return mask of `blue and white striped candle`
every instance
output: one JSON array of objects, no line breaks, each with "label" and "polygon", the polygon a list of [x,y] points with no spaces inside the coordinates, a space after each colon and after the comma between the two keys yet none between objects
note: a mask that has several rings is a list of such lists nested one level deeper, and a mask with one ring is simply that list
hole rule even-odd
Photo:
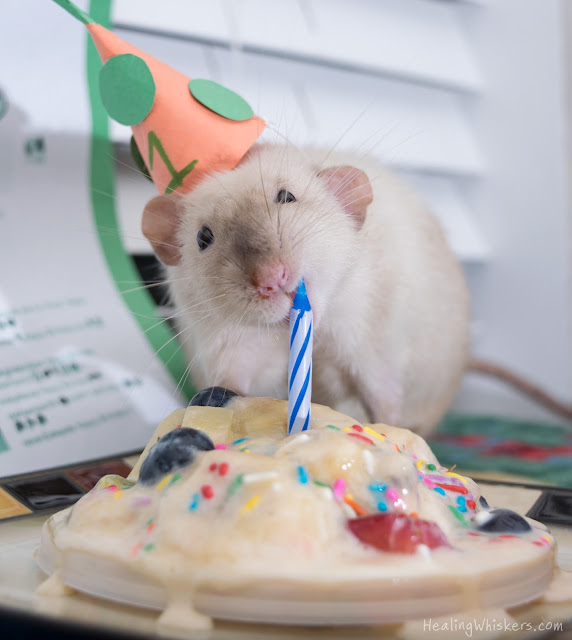
[{"label": "blue and white striped candle", "polygon": [[303,278],[298,287],[290,314],[290,341],[288,383],[288,434],[298,433],[309,428],[311,404],[313,327],[313,316]]}]

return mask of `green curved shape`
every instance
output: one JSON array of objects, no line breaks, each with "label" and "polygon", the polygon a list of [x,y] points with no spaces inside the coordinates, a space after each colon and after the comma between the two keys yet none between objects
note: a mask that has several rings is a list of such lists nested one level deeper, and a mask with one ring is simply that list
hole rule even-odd
[{"label": "green curved shape", "polygon": [[193,97],[204,106],[216,113],[230,120],[242,121],[250,118],[255,114],[250,106],[244,99],[234,92],[213,81],[206,79],[194,79],[189,82],[189,89]]},{"label": "green curved shape", "polygon": [[[179,343],[170,329],[158,314],[152,299],[146,288],[137,290],[137,283],[143,284],[133,260],[126,252],[122,242],[115,207],[115,175],[112,144],[109,138],[109,120],[99,94],[98,73],[102,66],[99,54],[88,36],[87,63],[88,90],[91,109],[92,129],[90,156],[90,193],[94,220],[100,244],[112,278],[120,295],[154,351],[161,360],[177,385],[186,375],[187,362]],[[109,28],[111,0],[90,0],[90,12],[97,23]],[[182,387],[187,398],[191,398],[196,392],[187,377]]]},{"label": "green curved shape", "polygon": [[119,123],[130,126],[138,124],[143,121],[152,109],[155,97],[155,83],[151,72],[146,62],[141,58],[133,54],[122,54],[111,57],[99,71],[99,85],[102,101],[109,115]]},{"label": "green curved shape", "polygon": [[89,15],[83,11],[69,0],[54,0],[56,3],[73,16],[80,21],[85,24],[89,24],[94,22],[90,15]]}]

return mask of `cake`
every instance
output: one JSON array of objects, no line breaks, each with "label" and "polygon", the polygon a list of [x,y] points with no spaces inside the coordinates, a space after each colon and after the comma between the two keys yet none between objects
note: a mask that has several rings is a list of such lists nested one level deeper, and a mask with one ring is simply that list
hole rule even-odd
[{"label": "cake", "polygon": [[542,596],[552,578],[555,544],[544,526],[507,509],[490,507],[472,479],[441,466],[424,440],[410,431],[381,424],[366,425],[321,405],[313,405],[310,430],[287,436],[287,402],[268,398],[246,398],[216,387],[199,392],[187,409],[175,410],[158,427],[128,478],[106,476],[74,506],[54,515],[45,523],[38,562],[52,577],[48,581],[132,604],[164,610],[159,622],[171,626],[208,628],[214,618],[293,624],[357,624],[390,623],[478,608],[515,606]]}]

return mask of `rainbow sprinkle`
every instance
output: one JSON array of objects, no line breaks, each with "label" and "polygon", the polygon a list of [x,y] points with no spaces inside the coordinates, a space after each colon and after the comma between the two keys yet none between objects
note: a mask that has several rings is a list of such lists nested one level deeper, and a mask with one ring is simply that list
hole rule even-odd
[{"label": "rainbow sprinkle", "polygon": [[341,500],[344,495],[346,487],[346,482],[344,478],[339,478],[335,480],[333,487],[333,492],[336,499]]},{"label": "rainbow sprinkle", "polygon": [[307,484],[308,482],[308,474],[306,470],[303,466],[299,466],[297,467],[299,482],[302,484]]},{"label": "rainbow sprinkle", "polygon": [[392,487],[390,487],[390,488],[386,490],[386,495],[388,499],[392,502],[396,503],[398,499],[399,501],[399,495],[396,490]]},{"label": "rainbow sprinkle", "polygon": [[246,502],[242,507],[240,511],[241,514],[243,515],[247,513],[253,509],[258,503],[260,501],[261,497],[260,495],[255,495]]},{"label": "rainbow sprinkle", "polygon": [[243,474],[239,474],[233,481],[229,488],[228,495],[230,497],[232,497],[238,490],[239,489],[243,482]]},{"label": "rainbow sprinkle", "polygon": [[193,494],[193,496],[191,502],[189,506],[189,510],[192,511],[196,510],[199,504],[200,498],[200,496],[198,492],[197,492]]},{"label": "rainbow sprinkle", "polygon": [[448,507],[451,512],[459,522],[465,525],[467,525],[467,523],[464,516],[458,511],[458,509],[451,505],[448,505]]}]

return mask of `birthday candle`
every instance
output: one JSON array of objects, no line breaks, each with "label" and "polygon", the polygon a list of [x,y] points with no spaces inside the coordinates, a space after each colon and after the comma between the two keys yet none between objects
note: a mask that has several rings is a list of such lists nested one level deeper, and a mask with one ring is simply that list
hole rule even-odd
[{"label": "birthday candle", "polygon": [[288,434],[297,433],[308,429],[310,420],[312,363],[313,323],[313,315],[306,291],[303,278],[298,287],[290,314],[290,342],[288,384]]}]

